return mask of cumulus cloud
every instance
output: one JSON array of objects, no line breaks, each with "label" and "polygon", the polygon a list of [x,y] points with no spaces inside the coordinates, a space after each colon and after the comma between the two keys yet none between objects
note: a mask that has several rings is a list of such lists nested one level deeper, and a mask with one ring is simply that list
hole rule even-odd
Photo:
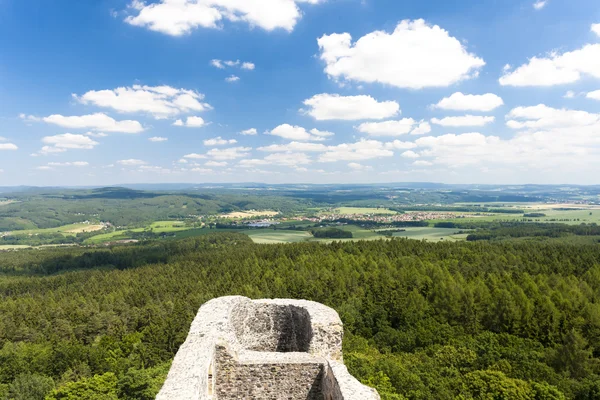
[{"label": "cumulus cloud", "polygon": [[77,149],[83,149],[88,150],[92,149],[100,143],[93,140],[88,136],[77,134],[66,133],[57,135],[44,137],[41,141],[45,144],[39,152],[33,154],[34,156],[39,155],[45,155],[64,152],[68,150]]},{"label": "cumulus cloud", "polygon": [[203,141],[204,145],[207,146],[218,146],[237,143],[237,140],[233,139],[227,140],[220,137],[215,137],[217,138],[208,139]]},{"label": "cumulus cloud", "polygon": [[209,161],[205,163],[205,166],[210,167],[224,167],[228,165],[228,163],[224,161],[223,162],[213,161]]},{"label": "cumulus cloud", "polygon": [[591,28],[592,32],[593,32],[599,36],[600,36],[600,23],[596,24],[593,24]]},{"label": "cumulus cloud", "polygon": [[206,125],[206,123],[203,118],[195,116],[189,116],[185,121],[181,119],[176,120],[173,124],[175,126],[182,126],[195,128],[202,127]]},{"label": "cumulus cloud", "polygon": [[259,151],[268,152],[322,152],[326,151],[329,147],[320,143],[300,142],[295,141],[283,145],[275,144],[258,148]]},{"label": "cumulus cloud", "polygon": [[405,118],[401,120],[393,120],[381,122],[377,122],[363,123],[356,128],[357,130],[370,136],[398,136],[410,133],[413,135],[422,135],[431,131],[431,127],[428,122],[420,121],[418,122],[411,118]]},{"label": "cumulus cloud", "polygon": [[307,155],[303,153],[286,152],[284,153],[274,153],[267,156],[264,159],[267,163],[277,165],[292,167],[309,164],[312,162],[311,158]]},{"label": "cumulus cloud", "polygon": [[0,151],[13,150],[18,150],[18,146],[12,143],[0,143]]},{"label": "cumulus cloud", "polygon": [[243,64],[242,62],[241,68],[247,70],[254,70],[255,68],[255,64],[251,62],[244,62]]},{"label": "cumulus cloud", "polygon": [[298,126],[294,126],[287,124],[283,124],[278,126],[271,131],[265,132],[266,134],[281,137],[285,139],[296,141],[323,141],[325,137],[332,136],[333,133],[324,131],[320,131],[316,129],[312,129],[311,131],[307,131],[305,128]]},{"label": "cumulus cloud", "polygon": [[255,128],[249,128],[251,129],[244,130],[239,133],[242,135],[246,135],[250,136],[257,135],[257,129]]},{"label": "cumulus cloud", "polygon": [[586,96],[588,99],[599,100],[600,102],[600,90],[595,90],[597,91],[593,91],[586,94]]},{"label": "cumulus cloud", "polygon": [[405,20],[399,23],[393,32],[376,31],[363,36],[354,43],[349,33],[325,35],[317,40],[321,52],[320,57],[326,64],[325,73],[333,79],[372,83],[376,82],[404,88],[420,89],[426,87],[445,87],[477,75],[480,68],[485,65],[484,60],[468,52],[463,44],[445,30],[436,25],[432,26],[421,19],[416,21]]},{"label": "cumulus cloud", "polygon": [[73,116],[51,115],[42,119],[44,122],[71,129],[89,129],[97,131],[109,132],[132,133],[141,133],[144,129],[138,121],[130,120],[117,121],[114,119],[103,113],[95,113],[95,114],[79,116]]},{"label": "cumulus cloud", "polygon": [[193,153],[183,156],[185,158],[179,161],[181,162],[183,161],[188,162],[184,159],[202,159],[206,158],[206,156],[201,154]]},{"label": "cumulus cloud", "polygon": [[419,154],[413,151],[409,150],[410,151],[406,151],[401,154],[401,157],[405,158],[414,159],[421,157],[419,155]]},{"label": "cumulus cloud", "polygon": [[575,98],[576,94],[574,91],[567,91],[563,97],[563,98],[570,99]]},{"label": "cumulus cloud", "polygon": [[232,75],[226,78],[225,79],[226,82],[233,83],[238,81],[241,79],[238,76]]},{"label": "cumulus cloud", "polygon": [[230,61],[225,61],[217,59],[214,59],[209,63],[213,66],[219,69],[224,69],[227,67],[238,67],[245,70],[254,70],[255,68],[255,64],[251,62],[241,62],[238,60],[234,61],[228,60]]},{"label": "cumulus cloud", "polygon": [[355,143],[346,143],[335,146],[330,146],[327,151],[320,155],[319,160],[321,162],[352,161],[356,161],[380,158],[393,156],[393,151],[388,149],[382,142],[374,140],[362,140]]},{"label": "cumulus cloud", "polygon": [[365,95],[351,96],[341,96],[337,94],[318,94],[304,101],[304,105],[310,108],[305,113],[318,120],[358,120],[373,119],[378,120],[392,117],[396,115],[400,112],[400,107],[398,103],[394,101],[386,101],[380,102],[370,96]]},{"label": "cumulus cloud", "polygon": [[588,44],[580,49],[563,53],[553,52],[546,57],[532,57],[528,63],[524,64],[513,71],[507,71],[499,80],[500,84],[504,86],[515,86],[519,87],[532,86],[552,86],[576,82],[580,80],[585,76],[600,78],[600,69],[596,66],[600,65],[600,44]]},{"label": "cumulus cloud", "polygon": [[547,4],[547,0],[537,0],[533,5],[534,9],[536,10],[540,10],[544,8]]},{"label": "cumulus cloud", "polygon": [[51,167],[84,167],[89,165],[89,163],[84,161],[77,161],[73,162],[49,162],[47,165]]},{"label": "cumulus cloud", "polygon": [[370,166],[366,166],[359,163],[351,162],[353,163],[348,163],[348,167],[353,170],[356,171],[365,171],[372,170],[372,167]]},{"label": "cumulus cloud", "polygon": [[148,139],[148,140],[152,142],[163,142],[168,141],[168,138],[162,137],[152,137]]},{"label": "cumulus cloud", "polygon": [[215,148],[208,151],[206,155],[216,160],[231,160],[248,156],[248,151],[253,150],[249,147],[236,147],[232,148],[228,148],[224,149]]},{"label": "cumulus cloud", "polygon": [[544,129],[551,128],[578,127],[594,125],[600,123],[600,114],[593,114],[585,111],[562,109],[556,109],[542,104],[536,106],[526,107],[518,107],[511,110],[507,115],[507,126],[513,129]]},{"label": "cumulus cloud", "polygon": [[139,166],[147,164],[145,161],[137,159],[123,159],[125,160],[120,160],[116,162],[119,164],[125,166]]},{"label": "cumulus cloud", "polygon": [[487,124],[491,123],[495,121],[495,117],[491,116],[482,116],[464,115],[466,116],[449,117],[441,118],[443,119],[434,118],[430,121],[434,124],[449,127],[460,127],[464,126],[466,127],[483,126]]},{"label": "cumulus cloud", "polygon": [[211,105],[203,102],[205,95],[192,90],[182,89],[178,89],[168,86],[158,86],[154,87],[148,86],[135,85],[131,87],[121,87],[110,90],[90,91],[80,96],[73,94],[73,97],[82,104],[89,104],[104,108],[109,108],[122,113],[136,113],[138,112],[147,113],[158,119],[162,119],[176,116],[181,114],[193,112],[200,112],[212,109]]},{"label": "cumulus cloud", "polygon": [[146,28],[172,36],[179,36],[187,34],[200,27],[216,29],[222,27],[225,20],[235,23],[244,22],[253,27],[258,27],[270,32],[276,29],[292,31],[297,23],[301,18],[302,14],[297,4],[302,3],[318,4],[326,0],[162,0],[158,2],[148,4],[140,0],[133,0],[129,5],[130,15],[124,21],[129,24]]},{"label": "cumulus cloud", "polygon": [[405,142],[398,140],[393,140],[395,141],[385,143],[385,148],[391,150],[401,150],[412,149],[418,146],[413,142]]},{"label": "cumulus cloud", "polygon": [[480,95],[476,95],[464,94],[460,92],[456,92],[450,96],[443,99],[433,107],[446,110],[465,111],[479,111],[486,112],[491,111],[503,105],[504,103],[501,97],[491,93]]}]

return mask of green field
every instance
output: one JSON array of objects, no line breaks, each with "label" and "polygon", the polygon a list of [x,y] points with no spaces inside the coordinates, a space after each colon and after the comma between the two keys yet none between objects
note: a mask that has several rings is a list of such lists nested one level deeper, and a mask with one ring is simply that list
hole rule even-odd
[{"label": "green field", "polygon": [[[600,209],[591,208],[580,210],[575,209],[571,210],[558,210],[555,208],[560,208],[560,205],[552,205],[552,208],[545,209],[540,206],[531,209],[523,208],[526,214],[533,213],[542,213],[547,216],[543,217],[525,218],[534,222],[551,223],[578,224],[587,223],[585,224],[595,223],[600,224]],[[499,213],[488,216],[478,216],[473,213],[462,213],[468,215],[464,218],[460,218],[440,220],[433,220],[432,222],[474,222],[509,221],[518,221],[524,218],[523,214],[509,214]]]},{"label": "green field", "polygon": [[416,227],[412,228],[405,228],[406,232],[395,232],[392,236],[400,238],[406,238],[420,240],[434,241],[451,240],[449,241],[466,240],[467,234],[457,234],[457,229],[426,227]]},{"label": "green field", "polygon": [[126,232],[135,232],[140,233],[146,231],[150,231],[158,234],[163,233],[173,233],[192,230],[193,228],[180,221],[158,221],[151,223],[148,227],[142,228],[136,228],[132,229],[115,231],[94,236],[83,243],[88,244],[95,244],[117,240],[128,239]]},{"label": "green field", "polygon": [[54,228],[40,229],[28,229],[24,230],[12,231],[12,234],[21,236],[24,235],[48,234],[55,233],[60,233],[66,236],[76,235],[77,231],[85,231],[89,227],[97,225],[95,224],[90,224],[76,223],[62,226]]}]

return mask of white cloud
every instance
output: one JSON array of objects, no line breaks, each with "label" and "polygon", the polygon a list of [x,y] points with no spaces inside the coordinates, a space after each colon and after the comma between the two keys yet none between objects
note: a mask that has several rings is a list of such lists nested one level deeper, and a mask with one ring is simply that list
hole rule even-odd
[{"label": "white cloud", "polygon": [[325,73],[336,80],[342,79],[359,82],[378,82],[404,88],[420,89],[426,87],[445,87],[477,75],[479,69],[485,65],[484,60],[468,52],[463,44],[437,25],[431,26],[421,19],[416,21],[405,20],[399,23],[392,34],[380,30],[368,34],[353,43],[350,33],[324,35],[317,41],[321,52],[320,58],[326,63]]},{"label": "white cloud", "polygon": [[147,4],[140,0],[132,0],[129,8],[131,13],[124,21],[135,26],[145,27],[151,30],[174,36],[184,35],[199,27],[217,29],[222,27],[224,19],[233,22],[244,22],[253,27],[258,27],[268,31],[279,29],[292,31],[302,15],[297,3],[319,4],[325,0],[162,0],[156,3]]},{"label": "white cloud", "polygon": [[168,86],[161,86],[153,87],[147,86],[135,85],[131,87],[121,87],[111,90],[90,91],[80,96],[73,94],[75,99],[84,104],[91,104],[98,107],[109,108],[122,113],[135,113],[140,112],[147,113],[158,119],[168,118],[185,113],[196,112],[200,112],[212,109],[210,105],[202,102],[205,96],[192,90],[182,89],[178,89]]},{"label": "white cloud", "polygon": [[84,167],[89,165],[89,163],[84,161],[77,161],[75,162],[62,162],[64,163],[56,162],[49,162],[47,165],[51,167]]},{"label": "white cloud", "polygon": [[304,165],[309,164],[312,162],[311,158],[307,155],[303,153],[284,152],[286,153],[275,153],[268,155],[263,159],[270,164],[280,165],[285,166],[294,167],[300,165]]},{"label": "white cloud", "polygon": [[205,163],[205,166],[210,167],[224,167],[228,165],[228,163],[226,162],[209,161]]},{"label": "white cloud", "polygon": [[253,128],[249,128],[251,129],[244,130],[239,133],[242,135],[247,135],[251,136],[253,135],[257,135],[257,129]]},{"label": "white cloud", "polygon": [[599,36],[600,36],[600,23],[596,24],[593,24],[591,28],[592,32],[593,32]]},{"label": "white cloud", "polygon": [[595,90],[597,91],[593,91],[586,94],[586,98],[590,99],[599,100],[600,102],[600,90]]},{"label": "white cloud", "polygon": [[54,124],[65,128],[74,129],[90,129],[98,131],[129,133],[141,133],[144,129],[138,121],[130,120],[117,121],[103,113],[95,113],[95,114],[80,116],[73,116],[51,115],[42,119],[47,123]]},{"label": "white cloud", "polygon": [[418,160],[413,163],[413,165],[418,166],[431,166],[434,164],[428,161],[422,160]]},{"label": "white cloud", "polygon": [[248,147],[235,147],[233,148],[228,148],[224,149],[214,148],[208,151],[206,155],[216,160],[231,160],[248,156],[248,151],[253,150]]},{"label": "white cloud", "polygon": [[374,122],[364,123],[358,126],[357,130],[363,133],[366,133],[370,136],[398,136],[410,133],[415,129],[419,130],[419,127],[415,128],[417,122],[411,118],[405,118],[401,120],[393,120],[381,122]]},{"label": "white cloud", "polygon": [[148,140],[152,142],[163,142],[168,141],[168,138],[162,137],[152,137],[148,139]]},{"label": "white cloud", "polygon": [[[184,156],[184,158],[191,159],[203,159],[207,157],[204,155],[199,154],[195,153],[191,153]],[[182,161],[186,161],[184,160],[180,160],[180,162]]]},{"label": "white cloud", "polygon": [[410,151],[406,151],[401,154],[401,157],[413,159],[419,158],[420,157],[419,154],[413,151],[409,150]]},{"label": "white cloud", "polygon": [[185,122],[184,121],[180,119],[176,120],[173,124],[173,126],[182,126],[195,128],[202,127],[207,124],[206,123],[203,118],[195,116],[191,116],[187,118]]},{"label": "white cloud", "polygon": [[309,132],[305,128],[298,126],[294,126],[287,124],[283,124],[278,126],[272,130],[264,133],[266,134],[281,137],[285,139],[296,141],[321,141],[325,140],[324,137],[330,136],[333,134],[330,132],[326,132],[313,129]]},{"label": "white cloud", "polygon": [[355,143],[346,143],[335,146],[330,146],[327,152],[324,152],[319,158],[319,162],[351,161],[355,161],[372,159],[384,157],[389,157],[393,156],[393,151],[387,149],[383,143],[375,140],[362,140]]},{"label": "white cloud", "polygon": [[223,69],[226,67],[223,64],[222,60],[214,59],[212,60],[211,60],[210,64],[215,67],[219,69]]},{"label": "white cloud", "polygon": [[225,77],[225,81],[231,83],[239,81],[241,79],[238,76],[232,75],[226,78]]},{"label": "white cloud", "polygon": [[11,150],[18,150],[18,146],[12,143],[0,143],[0,151]]},{"label": "white cloud", "polygon": [[44,171],[51,170],[52,170],[52,167],[48,166],[39,166],[34,169]]},{"label": "white cloud", "polygon": [[67,133],[51,136],[47,136],[42,139],[42,142],[48,146],[42,146],[42,149],[37,153],[32,154],[35,155],[44,155],[56,153],[61,153],[73,149],[83,149],[88,150],[92,149],[99,144],[99,143],[84,135],[76,134]]},{"label": "white cloud", "polygon": [[449,97],[444,98],[433,107],[446,110],[465,111],[479,111],[486,112],[491,111],[503,105],[504,103],[501,97],[491,93],[480,95],[466,95],[460,92],[456,92]]},{"label": "white cloud", "polygon": [[241,67],[242,69],[249,70],[254,70],[255,68],[255,64],[251,62],[244,62]]},{"label": "white cloud", "polygon": [[401,150],[412,149],[418,146],[415,143],[411,142],[405,142],[398,140],[393,140],[395,141],[385,143],[385,148],[391,150]]},{"label": "white cloud", "polygon": [[416,128],[412,130],[411,135],[423,135],[431,132],[431,127],[429,123],[422,120]]},{"label": "white cloud", "polygon": [[379,102],[372,97],[364,95],[352,96],[341,96],[337,94],[318,94],[309,99],[305,100],[303,104],[311,108],[306,113],[317,120],[353,120],[376,119],[383,119],[392,117],[396,115],[400,112],[400,107],[398,103],[394,101],[387,101]]},{"label": "white cloud", "polygon": [[320,143],[300,142],[295,141],[284,145],[275,144],[268,146],[258,148],[259,151],[268,152],[322,152],[326,151],[329,147],[324,145]]},{"label": "white cloud", "polygon": [[349,163],[348,166],[349,168],[355,171],[363,171],[372,170],[372,167],[370,166],[365,166],[361,164],[353,162],[351,163]]},{"label": "white cloud", "polygon": [[242,167],[252,167],[266,165],[270,164],[270,162],[262,159],[245,159],[239,161],[238,165]]},{"label": "white cloud", "polygon": [[537,0],[533,5],[534,9],[539,10],[543,9],[547,4],[547,0]]},{"label": "white cloud", "polygon": [[220,137],[215,137],[217,138],[208,139],[203,141],[204,145],[207,146],[217,146],[237,143],[237,140],[233,139],[227,140]]},{"label": "white cloud", "polygon": [[513,71],[507,71],[499,80],[500,84],[504,86],[552,86],[576,82],[582,79],[582,77],[588,75],[595,78],[600,78],[600,68],[596,67],[600,64],[600,44],[588,44],[580,49],[568,52],[562,54],[555,52],[544,58],[532,57],[527,64],[525,64]]},{"label": "white cloud", "polygon": [[576,94],[574,91],[567,91],[563,97],[563,98],[570,99],[575,98]]},{"label": "white cloud", "polygon": [[119,164],[125,166],[139,166],[147,164],[145,161],[137,159],[126,159],[124,160],[120,160],[116,162]]},{"label": "white cloud", "polygon": [[434,124],[449,127],[459,127],[464,126],[468,127],[481,126],[491,123],[495,121],[495,117],[491,116],[482,116],[464,115],[466,116],[451,117],[447,117],[440,119],[434,118],[430,121]]},{"label": "white cloud", "polygon": [[170,174],[174,172],[173,170],[166,168],[158,166],[140,165],[138,171],[141,172],[146,172],[162,174]]},{"label": "white cloud", "polygon": [[200,173],[203,174],[207,174],[215,172],[211,169],[203,168],[198,168],[200,167],[191,169],[192,172]]},{"label": "white cloud", "polygon": [[563,128],[567,127],[571,128],[594,125],[600,123],[600,114],[592,114],[585,111],[562,109],[557,109],[542,104],[529,107],[518,107],[511,110],[507,116],[507,126],[513,129],[536,129]]}]

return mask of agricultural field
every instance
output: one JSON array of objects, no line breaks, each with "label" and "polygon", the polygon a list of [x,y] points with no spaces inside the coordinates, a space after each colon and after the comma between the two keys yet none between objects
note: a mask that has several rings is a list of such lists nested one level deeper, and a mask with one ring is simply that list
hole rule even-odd
[{"label": "agricultural field", "polygon": [[285,243],[291,243],[307,241],[313,238],[309,232],[301,231],[295,231],[264,229],[259,230],[243,231],[246,234],[256,243],[266,244]]},{"label": "agricultural field", "polygon": [[392,237],[401,238],[405,238],[419,240],[424,240],[436,242],[445,240],[458,241],[466,240],[467,234],[458,234],[456,229],[443,228],[425,227],[416,227],[412,228],[405,228],[406,232],[395,232]]},{"label": "agricultural field", "polygon": [[[388,215],[398,214],[396,212],[386,208],[373,208],[351,207],[340,207],[333,210],[333,213],[345,215],[363,215],[367,214]],[[331,214],[328,212],[321,212],[327,214]]]},{"label": "agricultural field", "polygon": [[55,228],[39,229],[32,229],[13,231],[12,234],[21,236],[28,235],[45,234],[60,233],[66,236],[72,235],[76,235],[78,233],[91,232],[95,232],[104,229],[104,226],[100,224],[88,224],[78,223],[76,224],[70,224]]},{"label": "agricultural field", "polygon": [[115,231],[94,236],[86,240],[83,244],[97,244],[117,240],[128,239],[127,232],[141,233],[145,231],[150,231],[157,234],[164,233],[173,233],[191,230],[193,228],[180,221],[156,221],[143,228],[138,228]]},{"label": "agricultural field", "polygon": [[247,218],[268,217],[273,217],[279,214],[279,212],[266,210],[268,211],[254,211],[232,212],[227,214],[223,214],[219,216],[220,218],[243,219]]}]

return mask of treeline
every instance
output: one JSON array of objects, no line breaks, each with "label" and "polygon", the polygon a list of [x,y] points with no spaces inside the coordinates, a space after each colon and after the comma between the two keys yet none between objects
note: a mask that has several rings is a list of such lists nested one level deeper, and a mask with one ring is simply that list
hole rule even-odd
[{"label": "treeline", "polygon": [[321,229],[314,229],[310,230],[311,234],[316,238],[331,238],[336,239],[349,238],[353,238],[352,232],[336,228],[323,228]]},{"label": "treeline", "polygon": [[37,399],[153,399],[167,373],[170,361],[183,341],[199,306],[213,297],[236,294],[257,298],[297,298],[315,300],[337,309],[345,325],[344,357],[351,373],[379,390],[383,399],[438,400],[474,399],[573,400],[597,399],[600,394],[600,246],[512,242],[436,243],[398,239],[376,241],[256,245],[246,235],[225,233],[184,240],[95,250],[58,249],[0,254],[0,265],[27,271],[30,265],[64,265],[74,270],[50,276],[0,276],[0,398]]},{"label": "treeline", "polygon": [[498,226],[491,229],[479,231],[468,235],[467,241],[489,240],[493,240],[505,238],[542,237],[557,238],[569,235],[582,236],[600,236],[600,226],[593,224],[570,225],[562,224],[540,223],[524,223],[514,225],[502,226]]},{"label": "treeline", "polygon": [[526,212],[520,209],[498,208],[492,208],[477,206],[410,206],[390,207],[390,210],[402,213],[409,211],[441,212],[462,212],[485,213],[493,213],[516,214],[523,214]]}]

